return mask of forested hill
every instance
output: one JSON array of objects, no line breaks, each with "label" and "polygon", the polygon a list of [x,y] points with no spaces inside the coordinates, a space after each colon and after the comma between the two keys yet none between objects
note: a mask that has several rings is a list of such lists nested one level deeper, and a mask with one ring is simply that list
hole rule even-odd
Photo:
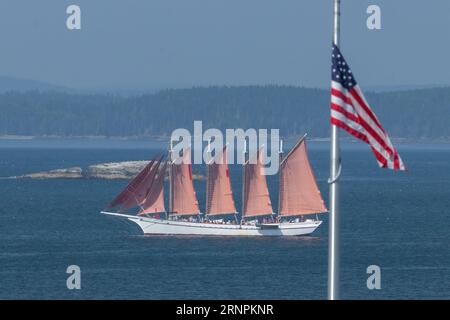
[{"label": "forested hill", "polygon": [[[245,87],[216,87],[166,90],[153,94],[131,97],[123,97],[112,95],[94,95],[72,94],[60,92],[11,92],[0,94],[0,135],[57,136],[70,137],[77,136],[142,137],[168,135],[173,129],[182,127],[192,130],[194,120],[203,120],[204,127],[229,128],[279,128],[283,136],[299,135],[307,131],[311,137],[329,137],[329,91],[285,86],[247,86]],[[424,139],[431,140],[450,140],[450,88],[438,88],[417,90],[367,94],[367,98],[381,121],[392,137],[414,140]]]}]

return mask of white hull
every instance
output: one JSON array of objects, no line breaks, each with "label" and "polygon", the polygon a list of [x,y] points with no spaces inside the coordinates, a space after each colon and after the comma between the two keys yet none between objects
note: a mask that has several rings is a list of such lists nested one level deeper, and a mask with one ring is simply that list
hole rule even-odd
[{"label": "white hull", "polygon": [[189,235],[222,236],[297,236],[310,234],[318,228],[322,222],[317,220],[307,220],[303,222],[291,223],[268,224],[263,226],[249,225],[215,224],[211,223],[187,222],[168,220],[164,220],[107,212],[102,212],[103,214],[125,218],[137,224],[141,229],[145,235]]}]

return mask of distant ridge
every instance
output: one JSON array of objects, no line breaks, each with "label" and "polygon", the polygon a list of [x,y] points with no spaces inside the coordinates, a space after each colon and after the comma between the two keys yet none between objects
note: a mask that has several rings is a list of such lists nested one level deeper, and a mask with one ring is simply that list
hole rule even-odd
[{"label": "distant ridge", "polygon": [[3,93],[13,91],[19,92],[36,91],[50,91],[69,92],[74,91],[65,87],[51,84],[41,81],[31,80],[12,77],[6,76],[0,76],[0,93]]},{"label": "distant ridge", "polygon": [[115,94],[123,96],[134,96],[146,94],[152,94],[170,87],[173,88],[179,86],[161,85],[157,86],[153,85],[149,86],[117,86],[119,85],[107,86],[81,87],[75,88],[53,84],[43,81],[34,80],[12,77],[10,76],[0,75],[0,93],[13,92],[23,92],[34,91],[45,92],[49,91],[79,94]]},{"label": "distant ridge", "polygon": [[413,90],[430,89],[446,88],[450,88],[450,85],[406,85],[386,86],[380,85],[378,86],[369,86],[365,88],[364,87],[364,91],[379,93],[386,92],[407,91]]},{"label": "distant ridge", "polygon": [[[0,94],[0,136],[43,136],[66,137],[99,136],[110,137],[157,137],[168,136],[175,128],[185,128],[192,131],[193,120],[202,120],[204,129],[211,127],[222,129],[231,128],[278,128],[284,137],[298,136],[308,132],[310,138],[329,138],[329,90],[304,88],[291,86],[269,86],[212,87],[197,87],[189,89],[175,89],[163,90],[156,93],[126,97],[114,94],[85,94],[49,91],[11,92]],[[367,97],[384,126],[392,138],[398,138],[414,141],[450,141],[450,87],[374,93],[367,93]]]}]

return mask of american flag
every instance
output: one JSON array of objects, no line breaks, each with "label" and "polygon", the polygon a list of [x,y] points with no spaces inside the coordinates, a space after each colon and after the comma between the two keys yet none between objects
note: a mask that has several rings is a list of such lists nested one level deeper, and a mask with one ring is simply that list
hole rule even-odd
[{"label": "american flag", "polygon": [[393,146],[386,132],[371,109],[356,81],[350,68],[336,44],[332,46],[332,73],[331,108],[331,123],[370,145],[380,167],[396,170],[405,170],[405,167],[397,151]]}]

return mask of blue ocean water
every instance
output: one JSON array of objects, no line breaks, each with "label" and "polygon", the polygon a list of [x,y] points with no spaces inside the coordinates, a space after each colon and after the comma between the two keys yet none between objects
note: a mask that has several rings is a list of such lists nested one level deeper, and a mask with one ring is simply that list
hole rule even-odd
[{"label": "blue ocean water", "polygon": [[[325,299],[327,288],[327,216],[323,214],[324,223],[312,236],[292,238],[250,238],[143,237],[135,226],[99,214],[100,210],[124,187],[126,181],[82,180],[0,180],[0,299]],[[450,299],[450,145],[399,145],[400,152],[409,169],[405,174],[379,169],[369,149],[364,144],[348,144],[343,147],[342,211],[341,232],[341,294],[344,299]],[[165,145],[160,143],[121,143],[111,144],[76,142],[2,142],[0,146],[0,177],[9,176],[58,168],[89,165],[103,162],[146,159],[160,152]],[[309,143],[311,161],[324,197],[328,200],[328,144]],[[68,290],[66,286],[66,267],[76,264],[81,267],[81,290]],[[370,264],[381,267],[381,290],[368,290],[366,269]],[[240,167],[232,166],[234,195],[240,195]],[[268,180],[274,206],[277,201],[277,180],[273,177]],[[200,203],[204,203],[204,182],[195,182]],[[241,199],[235,197],[239,208]]]}]

